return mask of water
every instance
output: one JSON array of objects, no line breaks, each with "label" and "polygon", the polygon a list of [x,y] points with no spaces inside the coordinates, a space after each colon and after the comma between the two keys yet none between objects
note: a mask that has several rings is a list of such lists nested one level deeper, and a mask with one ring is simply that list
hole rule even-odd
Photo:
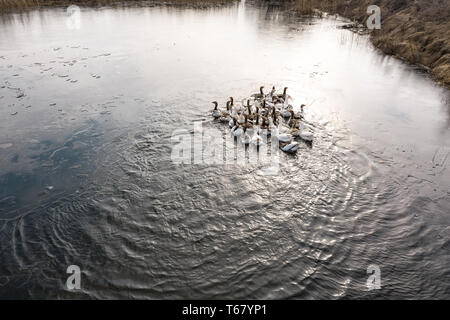
[{"label": "water", "polygon": [[[434,84],[425,74],[374,49],[366,37],[338,28],[346,22],[336,17],[313,18],[295,17],[275,9],[242,4],[212,9],[145,7],[82,9],[80,28],[73,28],[63,7],[1,16],[0,47],[0,298],[449,298],[450,298],[450,170],[450,108],[448,91]],[[176,165],[171,161],[172,133],[179,128],[194,133],[194,121],[203,121],[203,128],[222,128],[225,137],[228,129],[210,120],[211,101],[218,100],[222,107],[230,95],[238,99],[258,90],[259,85],[287,87],[296,107],[305,102],[306,117],[313,127],[316,139],[311,147],[303,143],[296,156],[280,155],[280,171],[274,176],[259,175],[256,165]],[[82,270],[81,289],[75,292],[66,289],[67,266],[78,265]],[[368,265],[379,265],[381,272],[381,289],[369,291],[366,285]]]}]

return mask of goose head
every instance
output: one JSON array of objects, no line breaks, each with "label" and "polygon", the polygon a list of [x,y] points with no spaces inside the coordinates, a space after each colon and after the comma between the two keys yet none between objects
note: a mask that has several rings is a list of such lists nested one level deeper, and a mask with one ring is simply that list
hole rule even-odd
[{"label": "goose head", "polygon": [[260,94],[263,95],[264,95],[263,88],[264,90],[264,86],[261,86],[260,89]]},{"label": "goose head", "polygon": [[218,102],[216,101],[211,102],[213,103],[215,107],[214,106],[214,110],[217,110],[218,104]]}]

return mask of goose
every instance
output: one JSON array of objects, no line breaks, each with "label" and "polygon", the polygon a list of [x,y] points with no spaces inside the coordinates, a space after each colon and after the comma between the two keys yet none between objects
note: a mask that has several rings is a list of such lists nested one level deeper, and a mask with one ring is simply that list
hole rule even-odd
[{"label": "goose", "polygon": [[307,105],[303,104],[299,107],[301,108],[300,111],[299,111],[294,114],[294,118],[299,119],[303,119],[304,117],[304,112],[303,108]]},{"label": "goose", "polygon": [[231,117],[231,119],[230,119],[228,124],[230,128],[234,127],[236,122],[236,118],[235,117]]},{"label": "goose", "polygon": [[268,119],[265,117],[263,117],[262,120],[262,122],[258,130],[260,135],[266,136],[270,133],[268,124]]},{"label": "goose", "polygon": [[278,129],[279,128],[273,128],[271,131],[272,136],[275,138],[282,144],[290,143],[291,142],[293,137],[292,136],[290,133],[280,133]]},{"label": "goose", "polygon": [[270,101],[273,105],[278,104],[276,105],[282,104],[285,102],[280,98],[277,96],[273,95],[271,101]]},{"label": "goose", "polygon": [[225,123],[230,121],[231,117],[230,116],[230,101],[227,101],[226,106],[226,111],[222,112],[221,116],[220,117],[220,121]]},{"label": "goose", "polygon": [[295,141],[290,143],[280,144],[280,146],[281,150],[287,153],[293,153],[297,152],[299,146],[298,142]]},{"label": "goose", "polygon": [[267,105],[266,100],[263,100],[262,105],[261,106],[263,110],[268,110],[268,106]]},{"label": "goose", "polygon": [[277,140],[281,143],[290,143],[292,140],[292,135],[288,133],[278,133],[278,135],[276,135]]},{"label": "goose", "polygon": [[239,124],[241,125],[245,123],[245,115],[243,114],[239,114],[237,118],[238,125]]},{"label": "goose", "polygon": [[312,142],[314,137],[313,133],[308,131],[304,132],[306,131],[300,131],[299,136],[301,139],[307,142]]},{"label": "goose", "polygon": [[248,116],[246,115],[244,115],[244,124],[243,122],[242,127],[246,129],[253,128],[253,125],[248,122]]},{"label": "goose", "polygon": [[260,116],[257,112],[254,117],[254,123],[253,121],[254,126],[258,129],[256,130],[259,130],[259,118]]},{"label": "goose", "polygon": [[259,132],[260,130],[260,124],[259,126],[260,120],[260,115],[256,113],[251,115],[253,116],[253,120],[249,120],[249,122],[252,126],[252,128],[249,128],[249,134],[252,135],[253,135],[254,132]]},{"label": "goose", "polygon": [[234,101],[233,97],[229,97],[230,106],[231,114],[235,116],[236,116],[240,113],[240,109],[241,109],[239,105],[234,105]]},{"label": "goose", "polygon": [[300,121],[297,119],[295,119],[294,111],[292,110],[290,110],[290,119],[288,123],[288,124],[290,128],[299,128],[300,126]]},{"label": "goose", "polygon": [[252,97],[256,99],[264,99],[264,91],[263,93],[264,86],[261,86],[260,89],[260,93],[253,94]]},{"label": "goose", "polygon": [[275,93],[276,89],[275,91],[275,86],[273,86],[271,92],[270,93],[270,97],[273,97]]},{"label": "goose", "polygon": [[235,116],[237,116],[241,115],[242,111],[242,107],[240,105],[237,105],[233,106],[232,110],[232,114]]},{"label": "goose", "polygon": [[242,135],[243,131],[242,127],[240,127],[235,118],[234,120],[234,125],[231,129],[231,133],[232,133],[234,137],[238,137],[238,136]]},{"label": "goose", "polygon": [[251,141],[252,144],[258,147],[264,143],[264,141],[262,137],[260,136],[258,132],[255,132],[255,133],[252,138]]},{"label": "goose", "polygon": [[282,99],[284,103],[285,100],[286,102],[287,93],[286,95],[288,87],[285,87],[283,90],[283,94],[275,96],[279,99]]},{"label": "goose", "polygon": [[309,143],[313,141],[313,133],[309,131],[304,131],[300,129],[300,125],[298,128],[294,127],[291,127],[290,132],[291,135],[295,137],[298,137],[306,142],[310,142]]},{"label": "goose", "polygon": [[283,108],[284,108],[284,101],[282,99],[276,98],[274,95],[272,98],[272,105],[276,107],[279,111],[280,110]]},{"label": "goose", "polygon": [[290,118],[291,116],[292,107],[293,106],[289,105],[286,107],[283,106],[280,112],[280,115],[284,118]]},{"label": "goose", "polygon": [[236,137],[237,137],[243,134],[243,129],[240,127],[234,127],[232,130],[233,135]]},{"label": "goose", "polygon": [[298,127],[292,126],[291,125],[289,133],[294,137],[300,137],[301,130]]},{"label": "goose", "polygon": [[246,105],[243,113],[249,116],[252,114],[252,109],[250,104],[250,100],[247,100],[247,105]]},{"label": "goose", "polygon": [[241,139],[241,142],[245,145],[249,145],[250,141],[250,137],[248,133],[246,132],[247,130],[247,128],[244,128],[243,131],[243,135]]},{"label": "goose", "polygon": [[259,107],[254,108],[256,109],[254,113],[252,113],[248,116],[249,120],[253,120],[252,121],[256,119],[259,115]]},{"label": "goose", "polygon": [[279,122],[278,120],[279,114],[276,110],[275,107],[273,107],[272,112],[272,120],[271,118],[273,125],[278,126]]},{"label": "goose", "polygon": [[274,135],[273,133],[277,134],[278,130],[278,123],[274,123],[270,118],[268,121],[268,131],[272,133],[272,135]]},{"label": "goose", "polygon": [[220,117],[221,115],[220,111],[218,109],[218,105],[217,101],[214,101],[212,102],[214,105],[215,106],[213,111],[212,112],[212,116],[216,119]]}]

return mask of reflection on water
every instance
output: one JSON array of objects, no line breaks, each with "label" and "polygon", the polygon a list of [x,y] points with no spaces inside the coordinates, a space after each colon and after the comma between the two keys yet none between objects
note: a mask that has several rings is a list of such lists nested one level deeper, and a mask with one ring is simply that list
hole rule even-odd
[{"label": "reflection on water", "polygon": [[[336,27],[345,22],[335,18],[318,19],[295,17],[273,8],[242,5],[202,10],[186,8],[120,8],[82,9],[80,29],[68,29],[63,8],[1,16],[0,41],[0,155],[0,296],[26,298],[277,298],[448,297],[449,221],[450,198],[448,160],[450,156],[448,91],[433,84],[427,76],[373,49],[366,38]],[[303,145],[295,157],[282,155],[280,171],[276,176],[259,176],[254,166],[176,165],[170,161],[172,131],[183,128],[192,133],[194,121],[203,120],[206,128],[218,127],[209,119],[210,101],[218,99],[223,105],[230,95],[240,98],[262,86],[288,86],[296,107],[305,102],[306,114],[316,133],[313,148]],[[66,268],[73,263],[82,269],[82,289],[76,293],[65,290]],[[382,290],[368,292],[366,268],[372,263],[381,266]]]}]

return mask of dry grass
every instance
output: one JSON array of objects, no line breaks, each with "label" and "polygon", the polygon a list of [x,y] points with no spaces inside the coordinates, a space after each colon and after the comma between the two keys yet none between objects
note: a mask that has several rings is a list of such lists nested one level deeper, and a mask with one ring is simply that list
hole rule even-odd
[{"label": "dry grass", "polygon": [[450,87],[450,1],[446,0],[295,0],[292,9],[303,14],[316,9],[327,12],[336,13],[360,23],[365,23],[367,16],[366,10],[369,5],[375,4],[381,8],[382,16],[381,30],[373,30],[371,34],[373,43],[384,52],[398,57],[412,63],[424,66],[430,70],[435,79]]},{"label": "dry grass", "polygon": [[119,4],[133,4],[133,3],[145,5],[146,4],[161,4],[163,3],[167,5],[182,5],[184,4],[193,6],[204,7],[214,5],[223,5],[231,3],[237,0],[0,0],[0,8],[1,12],[16,11],[42,7],[55,6],[82,5],[91,6],[95,6]]}]

